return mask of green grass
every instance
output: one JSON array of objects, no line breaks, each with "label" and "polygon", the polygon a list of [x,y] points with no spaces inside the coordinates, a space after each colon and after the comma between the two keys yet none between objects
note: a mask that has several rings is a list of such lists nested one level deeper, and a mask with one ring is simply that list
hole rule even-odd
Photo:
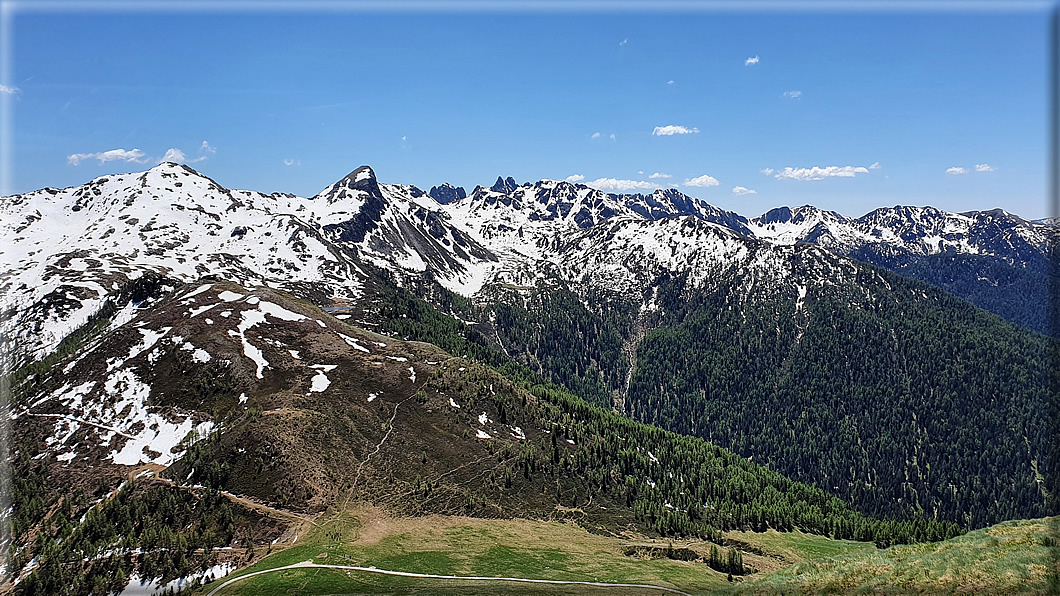
[{"label": "green grass", "polygon": [[[298,539],[301,544],[269,555],[247,569],[230,576],[312,560],[316,563],[376,567],[381,569],[447,575],[527,577],[525,578],[662,585],[694,593],[709,593],[727,584],[725,576],[709,569],[705,564],[662,559],[644,560],[624,556],[623,549],[630,541],[591,534],[577,527],[559,522],[516,520],[489,520],[435,516],[424,518],[393,519],[371,511],[361,511],[354,515],[336,515]],[[284,594],[465,593],[529,594],[614,593],[587,587],[531,585],[508,582],[491,583],[397,577],[345,570],[293,569],[256,576],[224,588],[218,595]],[[623,588],[621,594],[660,593]]]},{"label": "green grass", "polygon": [[1050,584],[1055,585],[1060,548],[1056,547],[1056,518],[1005,522],[943,542],[892,547],[888,549],[846,554],[801,562],[770,575],[751,579],[740,586],[742,593],[814,593],[933,594],[965,593],[986,594],[1051,594]]},{"label": "green grass", "polygon": [[[974,593],[979,594],[1043,594],[1048,593],[1050,569],[1055,573],[1060,550],[1049,525],[1056,519],[1008,522],[943,542],[876,549],[872,544],[835,540],[799,532],[730,532],[725,538],[745,546],[744,561],[761,571],[733,584],[702,563],[628,557],[622,553],[628,545],[666,546],[667,542],[638,537],[619,538],[596,535],[566,523],[522,520],[488,520],[440,516],[394,519],[370,508],[326,518],[299,539],[299,545],[272,553],[242,573],[283,566],[303,561],[445,575],[525,577],[529,578],[662,585],[694,594],[819,594],[908,594]],[[253,577],[225,588],[217,596],[269,594],[658,594],[662,592],[579,586],[554,586],[395,577],[355,571],[318,569],[292,569]],[[709,543],[674,541],[674,545],[705,552]]]},{"label": "green grass", "polygon": [[749,532],[727,532],[726,537],[732,540],[743,543],[781,557],[790,562],[802,560],[848,554],[873,552],[877,550],[874,544],[847,540],[836,540],[799,531],[780,533],[774,530],[770,530],[761,533]]}]

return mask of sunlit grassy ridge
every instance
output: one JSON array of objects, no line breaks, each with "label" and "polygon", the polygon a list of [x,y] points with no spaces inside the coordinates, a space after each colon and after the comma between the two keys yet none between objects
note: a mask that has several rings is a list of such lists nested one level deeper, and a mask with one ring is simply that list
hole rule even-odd
[{"label": "sunlit grassy ridge", "polygon": [[[299,539],[297,546],[271,554],[253,566],[230,577],[305,561],[444,575],[490,576],[645,584],[670,587],[692,594],[861,594],[1057,594],[1060,553],[1056,518],[1007,522],[943,542],[876,549],[872,544],[838,540],[797,532],[726,532],[724,541],[743,550],[745,562],[759,571],[732,583],[702,562],[636,558],[622,554],[631,545],[653,546],[652,539],[633,535],[614,537],[591,534],[569,523],[523,520],[487,520],[459,517],[393,518],[374,508],[360,508],[353,512],[328,516]],[[353,571],[309,568],[285,570],[253,577],[223,588],[217,596],[264,594],[466,594],[641,594],[660,594],[658,590],[558,586],[396,577]],[[672,545],[706,553],[711,543],[679,541]],[[654,546],[667,546],[667,541],[654,540]]]},{"label": "sunlit grassy ridge", "polygon": [[[692,593],[712,593],[729,585],[725,574],[710,569],[705,563],[625,556],[628,545],[667,546],[671,543],[635,535],[615,537],[592,534],[570,523],[523,520],[486,520],[462,517],[432,516],[417,518],[392,518],[375,509],[363,508],[354,513],[328,516],[299,539],[296,546],[268,556],[243,572],[252,572],[310,560],[322,564],[373,566],[381,569],[448,575],[488,576],[661,585]],[[475,593],[612,593],[587,586],[520,585],[508,582],[489,583],[395,577],[340,570],[294,569],[256,576],[224,588],[217,595],[284,593],[294,588],[305,594],[365,593],[465,593],[472,588]],[[875,548],[870,544],[839,541],[800,534],[792,538],[791,552],[822,547],[830,552],[849,552]],[[745,562],[759,569],[772,570],[789,563],[772,552],[766,555],[745,554]],[[675,547],[685,547],[707,554],[710,543],[681,541],[673,543]],[[623,588],[620,594],[661,593]],[[751,543],[735,533],[735,540]]]},{"label": "sunlit grassy ridge", "polygon": [[751,579],[740,586],[743,593],[835,593],[934,594],[957,593],[993,594],[1035,594],[1058,593],[1057,573],[1060,550],[1057,546],[1057,518],[1005,522],[942,542],[901,546],[803,561],[772,574]]}]

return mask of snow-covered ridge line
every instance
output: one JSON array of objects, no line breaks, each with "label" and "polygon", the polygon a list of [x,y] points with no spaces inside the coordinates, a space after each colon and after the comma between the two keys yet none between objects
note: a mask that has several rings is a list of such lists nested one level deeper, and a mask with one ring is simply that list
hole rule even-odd
[{"label": "snow-covered ridge line", "polygon": [[[399,280],[429,273],[448,289],[465,296],[475,295],[487,284],[534,285],[548,271],[574,283],[589,274],[602,288],[635,291],[658,274],[692,272],[693,283],[704,283],[703,271],[770,251],[761,242],[781,248],[809,242],[839,254],[864,258],[864,250],[886,255],[927,255],[945,252],[1001,257],[1015,263],[1044,258],[1046,242],[1058,228],[1046,223],[1030,222],[999,210],[954,214],[927,207],[881,208],[856,219],[811,207],[779,208],[750,219],[665,188],[649,194],[608,194],[581,184],[550,180],[518,185],[511,178],[443,204],[413,185],[379,184],[371,167],[360,167],[312,197],[228,189],[188,167],[165,162],[145,172],[99,177],[77,188],[45,189],[0,199],[0,305],[19,313],[3,324],[30,356],[40,358],[91,316],[124,285],[149,273],[179,282],[194,282],[207,274],[245,285],[265,285],[299,293],[299,287],[315,285],[335,300],[357,300],[368,278],[366,262],[394,273]],[[195,304],[195,315],[211,310],[211,305]]]}]

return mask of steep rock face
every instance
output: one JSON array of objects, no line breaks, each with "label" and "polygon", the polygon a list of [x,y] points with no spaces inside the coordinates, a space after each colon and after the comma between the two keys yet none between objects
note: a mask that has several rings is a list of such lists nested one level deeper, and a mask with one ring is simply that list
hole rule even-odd
[{"label": "steep rock face", "polygon": [[445,183],[440,186],[432,186],[428,194],[437,201],[442,204],[451,203],[463,199],[468,195],[463,187],[452,187],[449,183]]},{"label": "steep rock face", "polygon": [[511,176],[505,179],[499,176],[498,176],[497,180],[490,189],[495,192],[503,193],[507,194],[515,190],[519,186]]}]

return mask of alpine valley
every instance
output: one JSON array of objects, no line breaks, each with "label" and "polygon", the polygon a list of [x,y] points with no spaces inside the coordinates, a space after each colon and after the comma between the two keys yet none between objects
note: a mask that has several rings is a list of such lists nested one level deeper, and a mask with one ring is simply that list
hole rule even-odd
[{"label": "alpine valley", "polygon": [[[1044,593],[1057,584],[1054,427],[1058,344],[1049,309],[1059,231],[1053,222],[1029,221],[1003,211],[948,213],[929,207],[882,208],[855,219],[813,207],[779,208],[749,219],[667,188],[648,194],[613,194],[553,179],[521,184],[509,177],[474,189],[383,184],[364,166],[311,197],[228,189],[185,165],[163,163],[145,172],[101,177],[83,185],[0,198],[0,293],[8,391],[5,560],[3,589],[28,594],[151,593],[188,588],[212,594],[263,593],[661,593],[848,591],[894,586],[904,592],[974,591]],[[198,587],[229,572],[247,581]]]}]

